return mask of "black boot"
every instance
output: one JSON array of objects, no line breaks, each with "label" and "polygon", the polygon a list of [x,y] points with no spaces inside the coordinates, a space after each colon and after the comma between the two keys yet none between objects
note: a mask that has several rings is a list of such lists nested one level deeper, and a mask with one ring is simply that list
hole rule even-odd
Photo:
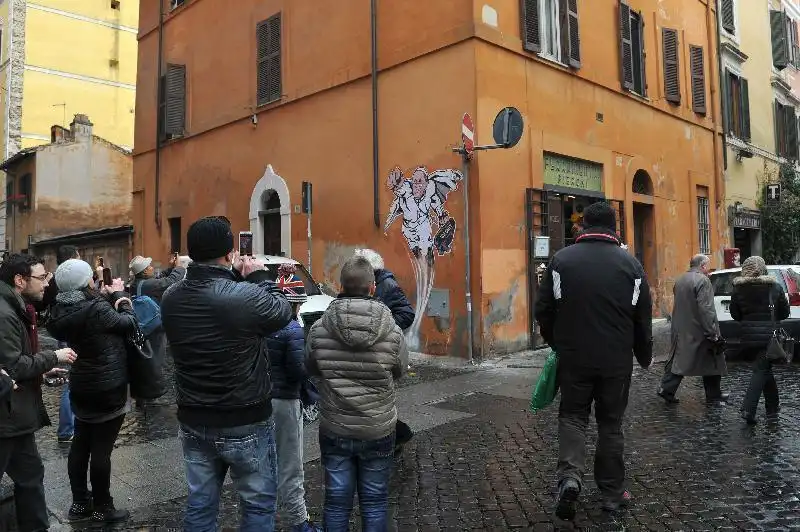
[{"label": "black boot", "polygon": [[107,504],[101,505],[95,505],[94,511],[92,514],[92,521],[104,523],[113,523],[125,521],[131,516],[128,510],[120,509],[116,509],[113,500]]},{"label": "black boot", "polygon": [[68,522],[74,522],[88,520],[93,516],[93,507],[91,499],[85,499],[87,500],[73,501],[67,516]]},{"label": "black boot", "polygon": [[576,506],[578,498],[580,494],[580,485],[575,479],[566,479],[561,482],[559,489],[558,499],[556,507],[556,515],[559,519],[566,520],[574,520],[576,513]]}]

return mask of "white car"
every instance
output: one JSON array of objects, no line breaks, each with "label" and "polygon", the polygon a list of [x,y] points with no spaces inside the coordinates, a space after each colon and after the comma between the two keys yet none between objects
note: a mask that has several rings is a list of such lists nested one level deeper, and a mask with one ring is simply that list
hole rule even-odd
[{"label": "white car", "polygon": [[[741,275],[741,268],[733,268],[714,271],[709,275],[714,291],[714,298],[717,317],[719,322],[733,321],[730,312],[730,302],[733,289],[733,280]],[[766,270],[782,287],[790,304],[791,313],[789,319],[800,319],[800,266],[790,265],[769,265]]]}]

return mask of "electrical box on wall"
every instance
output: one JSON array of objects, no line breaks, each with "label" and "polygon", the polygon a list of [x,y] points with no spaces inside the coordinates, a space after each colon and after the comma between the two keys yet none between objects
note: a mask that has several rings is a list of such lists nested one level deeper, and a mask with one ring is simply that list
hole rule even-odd
[{"label": "electrical box on wall", "polygon": [[426,314],[430,317],[450,318],[450,313],[449,290],[443,289],[437,289],[433,288],[430,293]]}]

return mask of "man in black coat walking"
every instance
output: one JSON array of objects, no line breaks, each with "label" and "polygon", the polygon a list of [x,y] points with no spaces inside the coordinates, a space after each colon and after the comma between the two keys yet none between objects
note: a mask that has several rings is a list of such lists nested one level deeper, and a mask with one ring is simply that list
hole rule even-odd
[{"label": "man in black coat walking", "polygon": [[556,514],[560,519],[573,519],[577,500],[583,485],[582,479],[585,468],[585,438],[593,402],[599,435],[594,467],[595,480],[603,498],[603,510],[615,511],[628,502],[630,496],[625,489],[624,440],[622,423],[628,400],[634,354],[641,367],[648,368],[652,361],[652,303],[648,284],[641,264],[621,247],[616,231],[616,215],[612,207],[603,201],[587,207],[584,214],[585,229],[574,244],[556,253],[550,263],[538,291],[535,313],[543,338],[558,353],[561,400],[559,412],[559,455],[558,466],[559,490]]}]

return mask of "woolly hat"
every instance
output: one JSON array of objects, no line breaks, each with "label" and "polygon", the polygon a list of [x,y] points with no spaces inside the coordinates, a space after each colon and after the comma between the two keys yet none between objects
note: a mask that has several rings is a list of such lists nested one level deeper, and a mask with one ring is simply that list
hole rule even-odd
[{"label": "woolly hat", "polygon": [[385,269],[384,261],[380,254],[374,250],[370,249],[356,249],[354,255],[357,256],[362,257],[368,260],[375,271],[381,270]]},{"label": "woolly hat", "polygon": [[129,268],[131,272],[134,276],[138,275],[148,268],[152,262],[152,258],[140,256],[135,256],[129,264]]},{"label": "woolly hat", "polygon": [[187,245],[189,255],[192,261],[197,262],[208,261],[224,257],[234,249],[234,240],[230,225],[224,220],[219,217],[206,217],[198,220],[191,225],[187,233]]},{"label": "woolly hat", "polygon": [[750,256],[742,264],[742,277],[758,277],[767,274],[766,264],[763,258],[759,256]]},{"label": "woolly hat", "polygon": [[69,259],[58,266],[55,275],[55,280],[58,287],[61,292],[65,292],[79,290],[86,288],[93,277],[92,267],[83,260],[75,259]]},{"label": "woolly hat", "polygon": [[290,303],[305,303],[307,300],[307,293],[303,282],[301,278],[294,274],[289,275],[281,275],[277,278],[276,283]]}]

